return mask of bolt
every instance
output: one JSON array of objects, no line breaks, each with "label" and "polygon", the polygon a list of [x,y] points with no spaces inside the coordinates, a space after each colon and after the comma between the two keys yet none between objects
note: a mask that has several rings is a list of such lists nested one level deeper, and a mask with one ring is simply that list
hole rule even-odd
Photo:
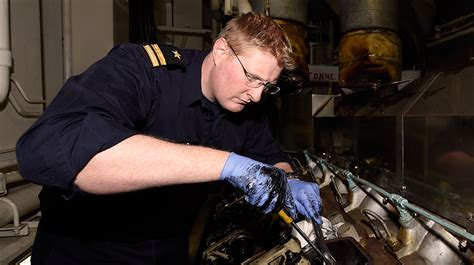
[{"label": "bolt", "polygon": [[406,191],[407,187],[404,185],[402,185],[401,188],[402,191]]},{"label": "bolt", "polygon": [[465,214],[465,218],[468,220],[472,220],[473,218],[473,214],[468,212],[468,213]]},{"label": "bolt", "polygon": [[458,247],[461,252],[465,253],[467,251],[468,247],[468,245],[467,240],[462,240],[460,241],[459,242]]},{"label": "bolt", "polygon": [[393,236],[389,238],[386,241],[389,247],[394,251],[396,251],[400,249],[401,247],[401,243],[398,239],[398,238]]}]

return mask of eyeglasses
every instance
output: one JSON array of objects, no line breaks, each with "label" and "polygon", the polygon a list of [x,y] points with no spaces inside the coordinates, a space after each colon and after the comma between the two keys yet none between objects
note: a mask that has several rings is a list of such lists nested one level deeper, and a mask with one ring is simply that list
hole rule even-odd
[{"label": "eyeglasses", "polygon": [[242,68],[246,77],[247,81],[246,80],[246,85],[253,88],[257,88],[263,86],[264,86],[263,94],[264,93],[272,95],[273,95],[279,92],[281,88],[276,85],[269,82],[263,80],[259,77],[255,75],[248,72],[243,65],[241,61],[232,47],[229,45],[230,48],[236,57]]}]

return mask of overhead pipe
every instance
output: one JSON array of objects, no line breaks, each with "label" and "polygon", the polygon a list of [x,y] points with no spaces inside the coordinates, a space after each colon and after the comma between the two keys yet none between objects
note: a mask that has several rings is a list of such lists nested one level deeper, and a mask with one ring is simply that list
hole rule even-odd
[{"label": "overhead pipe", "polygon": [[0,105],[4,102],[8,94],[10,85],[10,69],[12,65],[11,53],[10,48],[10,34],[9,27],[10,29],[9,20],[9,0],[0,0]]}]

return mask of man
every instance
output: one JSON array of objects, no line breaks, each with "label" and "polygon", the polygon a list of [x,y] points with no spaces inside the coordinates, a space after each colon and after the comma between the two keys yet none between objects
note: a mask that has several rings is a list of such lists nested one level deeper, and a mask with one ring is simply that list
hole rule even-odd
[{"label": "man", "polygon": [[253,104],[260,101],[263,93],[276,93],[279,89],[275,84],[284,67],[292,68],[290,44],[282,31],[271,19],[260,14],[250,13],[229,21],[210,51],[181,50],[167,45],[147,44],[143,45],[125,44],[115,48],[104,58],[93,65],[84,73],[68,80],[41,118],[22,136],[17,145],[17,153],[21,174],[26,178],[44,186],[40,196],[42,217],[33,249],[32,264],[185,264],[189,230],[202,197],[200,183],[221,180],[228,182],[245,193],[248,202],[259,207],[266,213],[283,208],[293,216],[299,213],[319,221],[320,199],[317,185],[297,180],[287,180],[283,170],[291,170],[286,157],[271,137],[265,115]]}]

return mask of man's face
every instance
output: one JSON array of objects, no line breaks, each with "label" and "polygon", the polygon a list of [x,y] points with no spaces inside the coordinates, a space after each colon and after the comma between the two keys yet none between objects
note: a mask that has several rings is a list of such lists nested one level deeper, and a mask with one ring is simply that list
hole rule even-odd
[{"label": "man's face", "polygon": [[266,51],[262,51],[254,47],[246,48],[237,55],[232,51],[231,47],[226,44],[222,53],[218,59],[209,81],[213,99],[219,103],[224,108],[232,112],[239,112],[243,110],[246,105],[259,102],[262,98],[262,94],[265,88],[263,84],[268,82],[275,84],[282,70],[278,65],[275,57]]}]

